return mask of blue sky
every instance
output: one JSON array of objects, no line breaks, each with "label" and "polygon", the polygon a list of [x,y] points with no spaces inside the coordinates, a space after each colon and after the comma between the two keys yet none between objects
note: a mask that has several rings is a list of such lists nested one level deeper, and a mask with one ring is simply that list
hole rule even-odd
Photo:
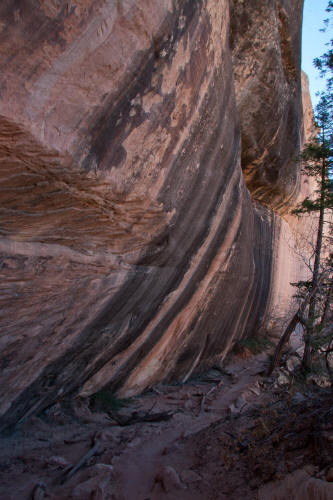
[{"label": "blue sky", "polygon": [[323,20],[329,16],[325,11],[329,0],[305,0],[303,16],[302,56],[302,69],[308,74],[310,81],[310,89],[313,105],[315,105],[317,101],[315,94],[317,91],[324,90],[325,86],[324,80],[319,75],[318,70],[315,69],[313,65],[313,59],[319,56],[327,50],[326,44],[333,35],[333,31],[330,27],[325,34],[319,31],[323,26]]}]

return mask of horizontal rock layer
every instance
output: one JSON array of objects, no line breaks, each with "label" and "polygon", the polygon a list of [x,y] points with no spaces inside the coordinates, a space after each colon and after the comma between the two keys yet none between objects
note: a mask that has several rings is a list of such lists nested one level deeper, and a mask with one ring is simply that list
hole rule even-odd
[{"label": "horizontal rock layer", "polygon": [[[279,1],[233,2],[231,11],[228,0],[157,0],[141,3],[134,0],[17,1],[15,10],[9,0],[2,1],[0,8],[1,30],[1,57],[0,136],[1,178],[0,245],[2,253],[1,384],[0,410],[4,427],[17,423],[68,395],[87,396],[106,386],[122,395],[132,395],[164,379],[186,380],[190,375],[224,359],[236,340],[267,328],[277,316],[284,321],[288,311],[276,311],[278,293],[300,270],[287,250],[288,273],[277,272],[284,224],[277,211],[284,212],[298,193],[300,176],[293,158],[301,143],[302,119],[299,60],[302,2],[298,0]],[[289,307],[289,289],[283,297]],[[272,121],[272,107],[279,107]],[[269,6],[269,24],[265,17]]]}]

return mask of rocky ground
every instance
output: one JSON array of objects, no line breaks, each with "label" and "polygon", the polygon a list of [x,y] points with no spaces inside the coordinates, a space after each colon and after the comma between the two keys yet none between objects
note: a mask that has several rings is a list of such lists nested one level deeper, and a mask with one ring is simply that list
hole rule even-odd
[{"label": "rocky ground", "polygon": [[230,361],[224,369],[217,368],[184,384],[161,385],[139,397],[120,402],[104,392],[89,402],[79,401],[67,406],[57,404],[44,413],[21,425],[15,432],[3,437],[0,444],[0,463],[1,469],[0,498],[5,500],[78,499],[129,500],[186,499],[257,499],[263,500],[284,499],[333,499],[333,418],[332,389],[321,375],[305,385],[297,375],[298,353],[284,358],[284,367],[268,379],[264,374],[269,358],[267,353],[253,355],[244,346]]}]

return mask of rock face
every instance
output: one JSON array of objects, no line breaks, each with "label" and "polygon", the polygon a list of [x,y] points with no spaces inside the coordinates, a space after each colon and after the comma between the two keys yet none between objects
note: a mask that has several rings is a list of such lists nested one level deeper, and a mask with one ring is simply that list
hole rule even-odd
[{"label": "rock face", "polygon": [[231,35],[237,103],[241,118],[242,138],[242,166],[246,183],[254,198],[282,213],[286,212],[289,201],[292,205],[299,188],[299,174],[294,164],[295,149],[300,143],[302,131],[302,114],[300,110],[300,27],[299,22],[302,18],[303,0],[285,1],[255,0],[250,2],[240,1],[232,2]]},{"label": "rock face", "polygon": [[[230,2],[226,0],[148,0],[142,3],[135,0],[15,0],[2,0],[0,7],[1,74],[0,115],[1,193],[0,232],[2,295],[0,412],[3,426],[12,425],[68,395],[90,395],[106,385],[120,394],[133,395],[163,379],[184,379],[224,358],[236,339],[269,327],[275,318],[286,319],[289,310],[274,312],[279,292],[300,269],[288,250],[287,273],[280,273],[281,233],[288,224],[278,215],[285,212],[297,197],[301,178],[294,160],[303,135],[300,66],[302,0],[263,0]],[[291,294],[282,292],[289,308]]]}]

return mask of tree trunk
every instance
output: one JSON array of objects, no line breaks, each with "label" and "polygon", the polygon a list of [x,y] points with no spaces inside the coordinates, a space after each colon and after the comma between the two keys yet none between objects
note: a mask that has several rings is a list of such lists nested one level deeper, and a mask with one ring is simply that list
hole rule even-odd
[{"label": "tree trunk", "polygon": [[303,325],[302,317],[305,310],[309,302],[317,292],[318,289],[321,285],[327,275],[327,271],[319,276],[316,287],[310,292],[301,305],[289,323],[282,336],[277,346],[273,357],[266,375],[270,375],[279,363],[282,353],[283,349],[285,345],[289,340],[291,334],[295,328],[298,322],[302,322]]},{"label": "tree trunk", "polygon": [[[326,162],[325,156],[322,159],[320,187],[320,203],[319,218],[315,251],[315,258],[311,290],[315,290],[318,284],[322,246],[324,221],[325,201]],[[309,304],[308,321],[309,326],[305,336],[305,346],[302,365],[305,370],[311,370],[312,364],[312,342],[315,330],[316,310],[316,294],[312,294]],[[325,139],[323,136],[323,144],[325,144]]]},{"label": "tree trunk", "polygon": [[325,303],[324,306],[320,323],[321,326],[325,326],[324,325],[327,319],[328,314],[330,311],[330,307],[332,299],[333,289],[333,283],[332,278],[330,284],[328,291],[327,292]]},{"label": "tree trunk", "polygon": [[292,332],[293,332],[296,326],[299,321],[299,311],[301,310],[298,310],[293,317],[289,323],[276,348],[275,352],[266,375],[270,376],[273,371],[280,361],[284,345],[288,342]]}]

